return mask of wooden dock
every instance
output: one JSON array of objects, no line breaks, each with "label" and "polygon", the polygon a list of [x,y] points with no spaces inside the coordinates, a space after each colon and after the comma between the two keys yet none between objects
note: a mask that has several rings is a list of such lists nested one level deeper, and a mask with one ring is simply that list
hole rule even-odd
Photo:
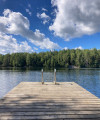
[{"label": "wooden dock", "polygon": [[8,93],[5,97],[0,100],[0,120],[7,119],[7,120],[10,119],[16,120],[17,119],[29,119],[44,119],[42,120],[46,119],[67,120],[91,120],[89,119],[96,120],[96,119],[100,120],[100,99],[95,96],[77,84],[73,82],[65,82],[57,83],[57,85],[54,85],[54,83],[45,83],[43,86],[41,83],[37,82],[22,82],[16,87]]}]

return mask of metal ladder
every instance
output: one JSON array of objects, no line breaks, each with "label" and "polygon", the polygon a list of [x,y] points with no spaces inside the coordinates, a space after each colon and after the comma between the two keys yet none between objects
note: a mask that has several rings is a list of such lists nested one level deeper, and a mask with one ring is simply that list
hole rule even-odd
[{"label": "metal ladder", "polygon": [[[56,69],[54,69],[54,83],[56,86]],[[42,82],[41,80],[42,84],[44,84],[43,75],[43,69],[41,70],[42,74]]]}]

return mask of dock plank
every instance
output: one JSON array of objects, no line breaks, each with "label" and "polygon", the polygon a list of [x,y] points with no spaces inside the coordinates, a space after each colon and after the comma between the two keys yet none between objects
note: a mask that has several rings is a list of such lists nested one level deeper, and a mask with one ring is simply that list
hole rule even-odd
[{"label": "dock plank", "polygon": [[60,82],[56,84],[58,85],[54,85],[54,83],[48,83],[48,82],[43,85],[39,82],[22,82],[7,94],[4,98],[0,99],[0,119],[14,119],[12,120],[21,119],[44,119],[68,120],[68,119],[73,120],[79,120],[91,119],[93,120],[100,119],[100,99],[95,96],[77,84],[73,82]]}]

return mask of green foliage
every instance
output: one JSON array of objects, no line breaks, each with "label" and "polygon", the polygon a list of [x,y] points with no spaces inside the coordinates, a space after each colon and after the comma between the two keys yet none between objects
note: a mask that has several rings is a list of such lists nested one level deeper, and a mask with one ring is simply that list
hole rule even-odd
[{"label": "green foliage", "polygon": [[51,68],[58,67],[65,67],[67,68],[71,66],[75,66],[81,68],[85,67],[86,68],[99,68],[100,66],[100,50],[98,50],[94,48],[95,49],[89,50],[88,49],[82,50],[76,49],[75,51],[74,49],[68,50],[70,49],[66,50],[64,50],[57,52],[59,51],[55,51],[36,53],[18,53],[8,54],[4,55],[0,54],[0,66],[11,67],[41,67]]},{"label": "green foliage", "polygon": [[3,55],[0,54],[0,67],[3,63]]},{"label": "green foliage", "polygon": [[10,54],[6,54],[3,59],[2,64],[3,62],[3,66],[8,66],[6,67],[10,66]]}]

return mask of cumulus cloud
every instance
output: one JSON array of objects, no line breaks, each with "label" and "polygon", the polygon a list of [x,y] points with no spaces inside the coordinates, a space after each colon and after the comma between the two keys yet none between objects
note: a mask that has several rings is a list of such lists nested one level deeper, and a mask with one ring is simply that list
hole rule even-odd
[{"label": "cumulus cloud", "polygon": [[38,30],[36,29],[34,33],[31,29],[30,31],[30,24],[28,19],[19,12],[14,12],[8,9],[6,9],[6,11],[5,9],[3,13],[4,15],[5,16],[0,16],[0,32],[3,33],[8,34],[19,35],[24,37],[30,41],[32,43],[37,46],[38,46],[43,49],[55,49],[59,48],[59,45],[58,44],[51,41],[50,40],[50,39],[45,37],[45,35]]},{"label": "cumulus cloud", "polygon": [[38,50],[38,48],[36,47],[34,47],[34,50]]},{"label": "cumulus cloud", "polygon": [[67,50],[68,50],[68,47],[65,47],[62,49]]},{"label": "cumulus cloud", "polygon": [[55,35],[64,38],[65,40],[69,40],[76,37],[80,37],[84,35],[89,35],[93,34],[97,32],[100,32],[100,0],[74,0],[74,3],[73,0],[51,0],[52,6],[57,6],[56,17],[53,24],[48,28],[51,30],[53,30]]},{"label": "cumulus cloud", "polygon": [[31,4],[28,4],[28,7],[31,8]]},{"label": "cumulus cloud", "polygon": [[81,46],[77,47],[74,49],[78,49],[82,50],[84,48]]},{"label": "cumulus cloud", "polygon": [[47,9],[43,8],[42,7],[42,11],[49,11]]},{"label": "cumulus cloud", "polygon": [[32,14],[29,9],[26,9],[26,11],[31,17]]},{"label": "cumulus cloud", "polygon": [[6,34],[0,32],[0,54],[12,53],[19,52],[33,52],[32,48],[30,47],[26,41],[18,43],[17,44],[17,40],[10,35],[6,35]]},{"label": "cumulus cloud", "polygon": [[41,13],[43,14],[37,13],[37,17],[40,19],[42,19],[43,23],[44,24],[48,23],[50,19],[51,18],[47,15],[46,14],[45,12]]}]

